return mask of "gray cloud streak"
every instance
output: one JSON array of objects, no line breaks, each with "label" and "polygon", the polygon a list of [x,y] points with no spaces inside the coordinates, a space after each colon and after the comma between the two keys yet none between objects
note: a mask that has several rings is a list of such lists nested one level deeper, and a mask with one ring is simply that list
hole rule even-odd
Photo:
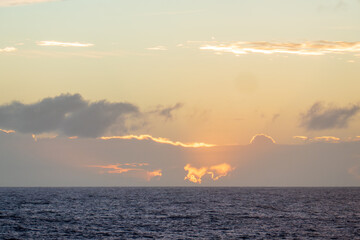
[{"label": "gray cloud streak", "polygon": [[161,109],[158,113],[162,116],[166,118],[167,119],[172,119],[173,115],[172,116],[172,112],[182,107],[183,105],[182,103],[178,103],[174,105],[174,106]]},{"label": "gray cloud streak", "polygon": [[0,128],[7,129],[12,129],[22,133],[31,133],[38,134],[48,132],[56,132],[68,136],[91,137],[99,137],[106,133],[109,129],[115,125],[117,126],[118,133],[124,133],[128,130],[125,125],[125,120],[128,115],[139,113],[138,109],[135,105],[128,103],[111,103],[104,100],[96,102],[91,102],[84,100],[80,94],[63,94],[53,98],[46,98],[36,103],[30,104],[25,104],[15,101],[9,104],[4,105],[0,105]]},{"label": "gray cloud streak", "polygon": [[339,108],[341,107],[325,107],[323,103],[317,101],[307,112],[301,115],[301,120],[300,126],[305,128],[308,130],[319,130],[339,128],[347,128],[348,124],[352,117],[353,117],[359,112],[360,108],[358,105],[352,105],[354,106]]}]

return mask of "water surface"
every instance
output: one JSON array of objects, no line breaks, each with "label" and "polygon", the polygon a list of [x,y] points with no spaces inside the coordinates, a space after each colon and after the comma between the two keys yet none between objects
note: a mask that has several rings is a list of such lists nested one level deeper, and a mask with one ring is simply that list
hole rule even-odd
[{"label": "water surface", "polygon": [[0,239],[124,239],[128,238],[183,239],[299,239],[360,239],[360,188],[199,188],[155,188],[0,188]]}]

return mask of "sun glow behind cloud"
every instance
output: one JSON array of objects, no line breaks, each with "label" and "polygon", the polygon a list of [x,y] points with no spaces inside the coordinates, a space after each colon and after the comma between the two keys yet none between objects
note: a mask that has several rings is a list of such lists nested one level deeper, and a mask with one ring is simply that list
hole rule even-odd
[{"label": "sun glow behind cloud", "polygon": [[208,174],[212,177],[210,178],[215,181],[222,177],[226,176],[229,172],[233,170],[234,168],[230,165],[226,163],[225,163],[217,165],[213,165],[209,167],[205,167],[197,168],[193,167],[189,164],[187,164],[184,168],[184,170],[188,172],[184,179],[185,180],[189,180],[190,182],[202,184],[202,177]]},{"label": "sun glow behind cloud", "polygon": [[134,135],[128,135],[126,136],[116,136],[100,137],[99,139],[107,140],[114,139],[128,139],[147,140],[151,140],[158,143],[169,144],[171,145],[184,147],[189,148],[208,147],[213,147],[217,145],[212,144],[208,144],[200,142],[201,143],[184,143],[177,141],[175,142],[170,140],[166,138],[156,137],[154,137],[150,135],[138,135],[140,136]]}]

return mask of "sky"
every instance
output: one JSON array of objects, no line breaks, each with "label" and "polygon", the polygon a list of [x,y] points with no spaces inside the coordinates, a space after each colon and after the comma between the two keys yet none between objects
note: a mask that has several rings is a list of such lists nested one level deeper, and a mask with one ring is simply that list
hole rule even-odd
[{"label": "sky", "polygon": [[360,1],[356,0],[240,0],[181,0],[0,0],[0,80],[2,90],[0,96],[0,186],[266,186],[360,186],[360,97]]}]

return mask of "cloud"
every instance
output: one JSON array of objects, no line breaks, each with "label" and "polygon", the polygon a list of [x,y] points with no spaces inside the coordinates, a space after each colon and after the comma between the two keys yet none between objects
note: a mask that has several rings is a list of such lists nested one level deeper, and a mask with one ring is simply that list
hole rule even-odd
[{"label": "cloud", "polygon": [[20,5],[24,5],[38,3],[47,2],[56,1],[58,0],[1,0],[0,3],[0,7],[16,6]]},{"label": "cloud", "polygon": [[9,104],[0,105],[0,127],[6,129],[11,129],[21,133],[28,133],[37,134],[53,132],[64,134],[67,136],[92,137],[97,137],[102,136],[113,127],[116,126],[117,133],[126,133],[127,131],[125,124],[126,117],[130,114],[138,114],[138,109],[135,105],[128,103],[111,103],[104,100],[96,102],[91,102],[84,100],[80,94],[63,94],[53,98],[46,98],[36,103],[30,104],[25,104],[15,101]]},{"label": "cloud", "polygon": [[67,42],[49,41],[41,41],[36,44],[39,46],[53,46],[70,47],[89,47],[94,46],[94,44],[88,43],[71,42]]},{"label": "cloud", "polygon": [[167,47],[163,46],[154,46],[156,47],[145,48],[148,50],[158,50],[163,51],[168,50]]},{"label": "cloud", "polygon": [[298,43],[294,42],[268,42],[264,41],[254,42],[225,42],[223,43],[215,41],[202,43],[200,47],[201,50],[208,50],[213,51],[218,54],[223,53],[231,53],[237,55],[256,53],[267,54],[281,53],[282,54],[309,55],[320,55],[338,53],[350,53],[355,54],[360,52],[360,42],[331,41],[321,40],[323,41],[307,41]]},{"label": "cloud", "polygon": [[41,139],[52,139],[57,137],[59,135],[52,133],[44,133],[40,134],[37,134],[39,135],[33,134],[32,133],[32,137],[36,142]]},{"label": "cloud", "polygon": [[10,130],[0,129],[0,131],[6,133],[7,134],[11,133],[15,133],[15,131],[14,130]]},{"label": "cloud", "polygon": [[76,51],[55,51],[51,50],[51,51],[47,50],[45,51],[39,50],[41,51],[35,50],[24,50],[18,55],[29,57],[43,57],[64,58],[75,57],[96,58],[101,58],[106,57],[121,56],[125,54],[121,52],[99,51],[80,51],[82,52]]},{"label": "cloud", "polygon": [[193,167],[189,164],[187,164],[184,168],[184,170],[188,172],[184,179],[194,183],[198,183],[201,184],[202,182],[202,177],[208,174],[212,177],[210,178],[215,181],[222,177],[226,176],[226,175],[235,168],[231,167],[228,163],[221,163],[223,164],[214,165],[209,167],[205,167],[197,168]]},{"label": "cloud", "polygon": [[5,53],[9,52],[13,52],[18,50],[17,49],[13,47],[6,47],[2,49],[0,49],[0,53],[5,52]]},{"label": "cloud", "polygon": [[257,134],[255,135],[254,135],[250,141],[250,144],[259,145],[263,145],[274,144],[276,143],[274,139],[272,137],[265,134]]},{"label": "cloud", "polygon": [[314,141],[325,142],[339,142],[340,140],[340,138],[332,136],[319,136],[321,137],[316,137],[313,139]]},{"label": "cloud", "polygon": [[119,139],[128,139],[147,140],[151,140],[158,143],[168,144],[176,146],[179,146],[187,148],[209,147],[212,147],[216,145],[212,144],[208,144],[200,142],[201,143],[184,143],[177,141],[175,142],[168,139],[167,138],[153,137],[150,135],[138,135],[140,136],[132,135],[128,135],[126,136],[113,136],[101,137],[99,138],[104,140]]},{"label": "cloud", "polygon": [[172,113],[174,111],[181,108],[184,105],[181,103],[176,103],[174,106],[165,108],[158,110],[158,114],[165,117],[167,119],[172,119],[173,116]]},{"label": "cloud", "polygon": [[[119,164],[101,165],[90,165],[87,167],[92,167],[104,169],[110,169],[106,171],[106,173],[113,174],[118,174],[129,173],[131,177],[136,177],[143,178],[148,181],[155,177],[161,177],[162,175],[162,170],[160,169],[155,170],[151,171],[141,168],[135,168],[137,167],[146,166],[149,164],[145,163],[127,163],[123,164]],[[129,168],[129,166],[133,167],[134,168]]]},{"label": "cloud", "polygon": [[311,106],[309,110],[305,113],[301,114],[301,120],[300,126],[305,128],[308,130],[321,130],[339,128],[347,128],[348,124],[352,117],[353,117],[359,112],[360,108],[357,104],[349,107],[343,107],[343,108],[331,106],[324,106],[324,104],[320,102],[317,102]]}]

